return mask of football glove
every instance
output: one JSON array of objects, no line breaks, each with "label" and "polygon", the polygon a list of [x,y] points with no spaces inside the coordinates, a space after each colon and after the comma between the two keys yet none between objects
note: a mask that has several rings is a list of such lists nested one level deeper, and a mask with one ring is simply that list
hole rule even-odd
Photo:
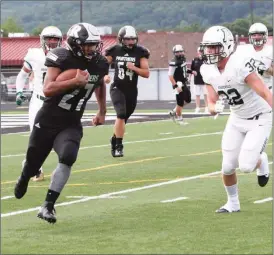
[{"label": "football glove", "polygon": [[184,84],[183,86],[183,83],[181,81],[177,81],[175,86],[173,86],[174,92],[176,94],[180,94],[178,93],[182,92]]},{"label": "football glove", "polygon": [[264,64],[260,64],[259,66],[258,64],[257,70],[260,75],[263,75],[264,73],[267,69],[265,65]]},{"label": "football glove", "polygon": [[220,113],[224,111],[225,105],[224,101],[222,100],[217,100],[215,106],[214,105],[214,110],[216,113]]},{"label": "football glove", "polygon": [[16,95],[16,103],[19,107],[25,100],[26,102],[27,97],[21,92],[18,92]]}]

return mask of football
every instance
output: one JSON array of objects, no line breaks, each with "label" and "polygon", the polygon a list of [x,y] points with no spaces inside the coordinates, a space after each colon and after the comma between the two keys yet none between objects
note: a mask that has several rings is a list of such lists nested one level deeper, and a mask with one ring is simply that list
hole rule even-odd
[{"label": "football", "polygon": [[63,81],[72,79],[76,76],[77,72],[77,69],[69,69],[59,74],[59,75],[56,79],[56,81]]},{"label": "football", "polygon": [[[56,81],[62,81],[69,80],[75,78],[77,73],[77,69],[69,69],[59,74],[59,75],[56,79]],[[81,70],[81,73],[86,74],[86,71]]]}]

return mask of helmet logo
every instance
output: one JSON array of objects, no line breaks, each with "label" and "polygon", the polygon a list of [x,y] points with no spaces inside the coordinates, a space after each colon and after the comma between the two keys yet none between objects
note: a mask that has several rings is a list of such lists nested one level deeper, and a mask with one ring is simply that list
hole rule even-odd
[{"label": "helmet logo", "polygon": [[226,43],[227,42],[226,37],[226,35],[225,30],[227,29],[223,28],[221,30],[223,33],[224,37],[223,38],[223,42]]}]

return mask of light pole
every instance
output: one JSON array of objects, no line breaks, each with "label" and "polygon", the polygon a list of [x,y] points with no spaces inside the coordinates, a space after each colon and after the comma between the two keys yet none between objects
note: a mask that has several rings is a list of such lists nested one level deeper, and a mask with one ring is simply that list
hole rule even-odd
[{"label": "light pole", "polygon": [[80,23],[84,22],[83,21],[83,5],[82,0],[80,0]]},{"label": "light pole", "polygon": [[254,5],[253,0],[250,0],[250,8],[251,22],[251,26],[254,22],[253,11],[254,8],[253,3]]}]

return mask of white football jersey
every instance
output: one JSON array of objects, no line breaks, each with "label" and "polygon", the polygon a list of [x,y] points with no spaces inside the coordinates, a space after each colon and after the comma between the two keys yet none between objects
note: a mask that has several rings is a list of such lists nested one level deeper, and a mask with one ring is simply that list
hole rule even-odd
[{"label": "white football jersey", "polygon": [[[262,65],[263,69],[266,70],[272,65],[273,61],[273,49],[272,45],[266,45],[266,43],[261,51],[256,51],[253,46],[252,44],[246,44],[244,45],[239,45],[237,49],[241,50],[248,52],[253,56],[256,61],[255,65],[256,65],[257,68],[260,65]],[[261,76],[266,86],[272,90],[273,82],[273,76],[265,72],[264,72],[262,76]]]},{"label": "white football jersey", "polygon": [[260,113],[270,112],[272,110],[268,103],[246,84],[244,80],[250,74],[256,70],[255,61],[252,55],[237,48],[236,52],[231,55],[222,73],[218,70],[217,65],[211,65],[203,64],[200,70],[202,77],[206,84],[212,85],[215,90],[219,95],[219,97],[225,99],[230,106],[231,112],[232,113],[241,118],[250,118]]},{"label": "white football jersey", "polygon": [[44,52],[42,48],[30,48],[27,53],[27,54],[23,60],[27,62],[34,74],[34,78],[32,82],[33,84],[33,92],[38,94],[39,95],[44,96],[43,89],[43,84],[45,76],[47,71],[47,67],[44,65],[46,57]]}]

